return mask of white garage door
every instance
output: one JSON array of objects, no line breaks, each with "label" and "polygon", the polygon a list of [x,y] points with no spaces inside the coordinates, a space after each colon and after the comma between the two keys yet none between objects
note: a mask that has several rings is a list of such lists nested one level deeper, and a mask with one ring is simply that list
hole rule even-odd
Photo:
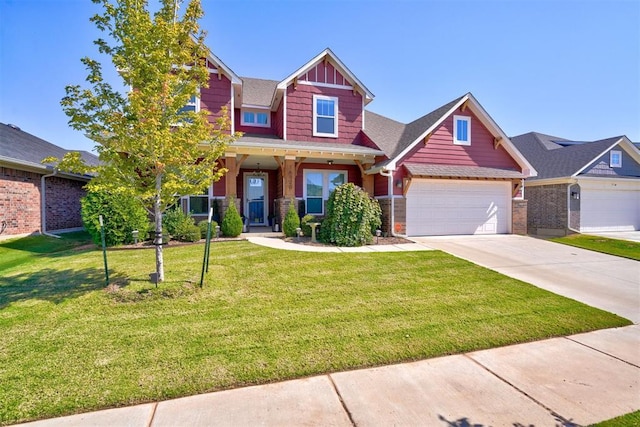
[{"label": "white garage door", "polygon": [[580,232],[629,231],[640,230],[640,188],[631,188],[627,185],[614,185],[608,184],[606,189],[601,186],[597,188],[592,188],[581,185],[580,204]]},{"label": "white garage door", "polygon": [[511,220],[511,182],[497,181],[483,181],[419,179],[413,178],[407,194],[407,232],[408,236],[431,235],[477,234],[486,234],[509,233]]}]

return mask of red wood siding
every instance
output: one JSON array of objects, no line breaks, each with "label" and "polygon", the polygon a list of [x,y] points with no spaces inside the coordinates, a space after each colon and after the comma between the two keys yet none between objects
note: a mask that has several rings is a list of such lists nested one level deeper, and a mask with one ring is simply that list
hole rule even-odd
[{"label": "red wood siding", "polygon": [[[362,96],[358,93],[354,94],[352,90],[311,86],[298,84],[295,90],[292,83],[287,89],[287,139],[291,140],[353,144],[360,144],[362,124]],[[313,94],[338,97],[338,138],[314,137],[313,132]]]},{"label": "red wood siding", "polygon": [[312,68],[306,73],[300,76],[299,81],[305,81],[341,85],[352,85],[330,62],[325,65],[324,61],[322,61]]},{"label": "red wood siding", "polygon": [[276,135],[276,131],[274,126],[276,119],[277,121],[276,113],[270,113],[270,119],[271,127],[263,127],[243,126],[242,124],[241,109],[237,108],[235,110],[235,130],[238,131],[251,134],[272,135]]},{"label": "red wood siding", "polygon": [[[426,145],[421,141],[401,162],[466,166],[473,166],[520,169],[518,165],[502,146],[494,150],[494,139],[492,135],[473,113],[467,109],[464,113],[457,111],[450,116],[436,129]],[[471,146],[453,145],[453,115],[466,116],[471,117]]]},{"label": "red wood siding", "polygon": [[284,138],[283,131],[284,114],[284,110],[283,105],[285,101],[281,100],[276,111],[275,116],[272,116],[272,128],[274,128],[276,135],[280,138]]},{"label": "red wood siding", "polygon": [[[209,87],[201,89],[200,98],[200,106],[202,110],[208,110],[210,113],[208,122],[215,123],[215,120],[221,116],[220,109],[225,106],[231,111],[231,81],[224,75],[219,81],[218,74],[210,74]],[[237,127],[238,122],[236,122]]]}]

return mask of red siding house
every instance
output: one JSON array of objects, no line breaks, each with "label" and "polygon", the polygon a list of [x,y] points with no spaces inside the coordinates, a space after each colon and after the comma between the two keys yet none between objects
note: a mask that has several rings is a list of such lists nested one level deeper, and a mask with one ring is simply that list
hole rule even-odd
[{"label": "red siding house", "polygon": [[[39,233],[69,231],[79,229],[83,226],[80,214],[80,200],[85,194],[84,187],[91,177],[71,174],[54,171],[51,165],[40,164],[42,159],[49,156],[61,158],[66,154],[66,150],[23,131],[16,126],[0,123],[0,238]],[[98,157],[86,152],[80,153],[87,164],[94,165],[98,163]]]},{"label": "red siding house", "polygon": [[301,214],[324,215],[329,194],[339,184],[351,182],[361,187],[380,202],[383,209],[383,231],[391,234],[416,235],[502,233],[526,233],[526,204],[521,191],[523,180],[537,173],[473,96],[468,93],[409,123],[401,123],[369,111],[368,106],[375,97],[369,90],[330,49],[325,49],[281,81],[240,77],[212,53],[208,58],[210,73],[210,87],[201,91],[197,107],[208,110],[213,120],[219,115],[222,106],[228,106],[233,132],[240,131],[245,135],[228,147],[220,162],[228,171],[222,180],[213,184],[206,194],[184,197],[184,207],[196,216],[204,216],[215,201],[221,215],[227,207],[227,200],[233,200],[251,226],[268,226],[270,221],[281,222],[292,200]]}]

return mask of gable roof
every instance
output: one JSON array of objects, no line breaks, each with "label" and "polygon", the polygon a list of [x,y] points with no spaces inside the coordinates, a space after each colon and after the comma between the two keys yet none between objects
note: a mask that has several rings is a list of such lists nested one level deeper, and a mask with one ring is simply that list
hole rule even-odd
[{"label": "gable roof", "polygon": [[279,81],[252,78],[242,77],[243,87],[242,106],[251,106],[270,107],[276,87]]},{"label": "gable roof", "polygon": [[592,163],[615,146],[620,145],[627,149],[640,162],[640,153],[625,136],[620,136],[572,145],[562,145],[562,142],[569,142],[569,140],[535,132],[531,132],[510,138],[517,148],[522,152],[538,171],[537,179],[568,177],[576,176]]},{"label": "gable roof", "polygon": [[277,85],[277,90],[285,90],[294,79],[308,71],[326,58],[337,70],[348,78],[352,83],[355,89],[363,94],[365,104],[367,104],[374,99],[374,95],[367,88],[329,48],[328,47],[283,80]]},{"label": "gable roof", "polygon": [[234,72],[225,64],[214,54],[209,49],[207,53],[207,58],[209,61],[214,63],[217,67],[223,71],[223,73],[227,75],[232,84],[241,84],[241,80],[239,76]]},{"label": "gable roof", "polygon": [[[47,157],[53,157],[62,158],[66,153],[77,150],[67,150],[35,136],[28,133],[13,125],[0,123],[0,161],[24,167],[41,171],[52,171],[53,167],[49,164],[45,165],[40,162]],[[98,157],[86,151],[80,151],[82,159],[89,165],[95,166],[99,164]]]},{"label": "gable roof", "polygon": [[389,160],[380,163],[370,170],[372,174],[382,169],[395,170],[398,165],[408,153],[430,133],[434,131],[443,121],[464,104],[473,112],[494,137],[501,139],[501,143],[510,156],[515,160],[522,169],[522,174],[527,177],[536,175],[536,170],[518,150],[500,128],[488,114],[470,92],[405,125],[387,118],[378,114],[367,111],[364,132],[370,138],[385,152]]}]

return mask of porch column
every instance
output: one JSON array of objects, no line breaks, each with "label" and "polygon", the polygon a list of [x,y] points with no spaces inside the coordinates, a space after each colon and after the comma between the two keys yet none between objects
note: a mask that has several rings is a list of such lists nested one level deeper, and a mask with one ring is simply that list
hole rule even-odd
[{"label": "porch column", "polygon": [[284,199],[288,199],[295,198],[295,177],[296,173],[295,156],[285,156],[284,166],[283,171],[283,195]]},{"label": "porch column", "polygon": [[225,166],[228,171],[226,174],[226,180],[225,193],[226,197],[237,198],[237,186],[236,182],[237,176],[236,157],[236,153],[227,153],[225,157]]},{"label": "porch column", "polygon": [[365,192],[371,197],[375,196],[374,195],[374,175],[366,174],[362,173],[362,187]]}]

